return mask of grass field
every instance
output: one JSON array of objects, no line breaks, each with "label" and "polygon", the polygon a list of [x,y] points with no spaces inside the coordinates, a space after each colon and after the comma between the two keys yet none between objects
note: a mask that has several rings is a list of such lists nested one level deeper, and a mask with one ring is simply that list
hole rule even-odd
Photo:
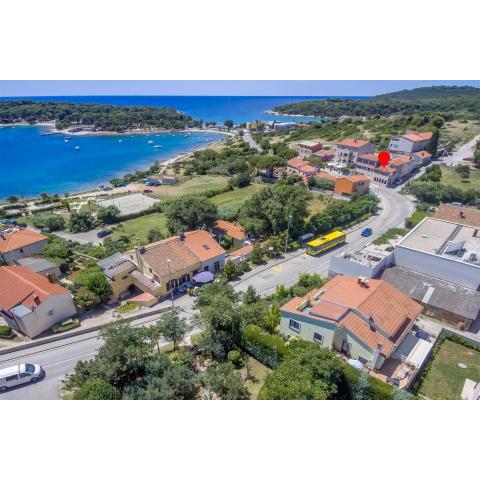
[{"label": "grass field", "polygon": [[[418,393],[430,399],[460,399],[465,380],[467,378],[480,383],[480,352],[471,349],[446,339],[441,346],[431,365],[431,369],[425,377]],[[463,369],[458,366],[458,363],[466,364],[467,368]]]},{"label": "grass field", "polygon": [[460,121],[454,121],[448,122],[442,127],[441,134],[441,139],[443,143],[447,142],[451,142],[455,144],[462,144],[466,143],[480,133],[480,122],[470,120],[465,123],[461,123]]},{"label": "grass field", "polygon": [[212,201],[218,206],[223,206],[228,204],[242,202],[249,198],[256,192],[266,188],[266,184],[253,184],[249,186],[241,189],[234,190],[212,197]]},{"label": "grass field", "polygon": [[[270,369],[252,357],[250,356],[246,356],[244,361],[248,362],[250,373],[252,379],[246,380],[245,384],[249,392],[252,399],[256,399],[265,381],[266,376],[272,371]],[[243,377],[246,373],[245,365],[240,371]]]},{"label": "grass field", "polygon": [[315,197],[314,197],[310,200],[308,205],[309,209],[309,215],[311,216],[315,214],[319,213],[325,209],[329,204],[332,201],[328,198],[320,195]]},{"label": "grass field", "polygon": [[441,182],[443,184],[448,184],[464,190],[471,188],[479,188],[480,184],[480,170],[475,170],[471,168],[470,177],[466,179],[462,179],[453,167],[448,167],[442,166],[441,169],[442,173]]},{"label": "grass field", "polygon": [[200,176],[195,176],[176,185],[163,185],[159,187],[150,187],[154,192],[154,196],[160,199],[164,199],[182,195],[202,192],[209,190],[226,187],[229,177],[215,176],[202,175]]},{"label": "grass field", "polygon": [[138,238],[142,244],[148,243],[147,237],[149,230],[157,226],[166,237],[168,234],[166,223],[166,216],[162,213],[155,213],[122,222],[117,228],[113,236],[118,238],[122,235],[126,235],[131,239]]}]

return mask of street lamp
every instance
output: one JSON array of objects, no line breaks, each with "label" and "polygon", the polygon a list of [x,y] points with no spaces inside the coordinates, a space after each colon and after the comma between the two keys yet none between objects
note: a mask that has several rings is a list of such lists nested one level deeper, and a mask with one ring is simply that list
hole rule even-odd
[{"label": "street lamp", "polygon": [[290,222],[292,218],[292,215],[290,214],[288,215],[287,232],[285,244],[285,248],[284,255],[286,255],[287,251],[289,235]]},{"label": "street lamp", "polygon": [[170,292],[171,296],[172,308],[175,308],[174,301],[173,293],[171,276],[171,272],[170,263],[171,263],[170,259],[167,259],[168,268],[169,276],[169,282]]}]

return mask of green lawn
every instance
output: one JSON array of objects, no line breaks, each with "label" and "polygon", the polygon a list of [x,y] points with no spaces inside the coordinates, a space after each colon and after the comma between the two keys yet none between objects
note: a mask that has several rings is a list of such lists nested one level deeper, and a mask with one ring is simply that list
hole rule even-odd
[{"label": "green lawn", "polygon": [[187,194],[198,193],[214,189],[226,187],[230,177],[201,175],[199,176],[193,176],[191,179],[183,181],[175,185],[163,185],[160,187],[152,189],[155,191],[155,198],[164,199]]},{"label": "green lawn", "polygon": [[[430,370],[424,379],[418,393],[430,399],[460,399],[465,380],[468,378],[476,382],[480,382],[480,352],[468,348],[450,340],[445,340],[433,361]],[[466,369],[459,368],[457,363],[462,363],[466,365]]]},{"label": "green lawn", "polygon": [[314,196],[309,202],[309,215],[311,216],[321,212],[322,211],[328,206],[331,202],[330,198],[321,195],[317,196]]},{"label": "green lawn", "polygon": [[241,189],[237,189],[212,197],[212,201],[218,206],[223,206],[232,203],[237,203],[245,201],[249,198],[256,192],[266,188],[266,184],[253,184],[249,186]]},{"label": "green lawn", "polygon": [[470,188],[478,188],[480,184],[480,170],[475,170],[471,167],[470,176],[468,179],[462,179],[458,173],[456,172],[454,168],[442,166],[441,169],[442,173],[441,182],[443,184],[447,184],[452,185],[463,190],[466,190]]},{"label": "green lawn", "polygon": [[113,236],[118,238],[122,235],[126,235],[131,239],[139,238],[141,243],[148,243],[147,237],[149,230],[157,226],[166,237],[169,234],[166,226],[166,218],[164,213],[155,213],[125,221],[118,225]]},{"label": "green lawn", "polygon": [[[251,399],[256,399],[265,381],[266,377],[272,370],[267,367],[252,357],[247,355],[245,357],[245,362],[248,362],[251,378],[245,382],[246,387],[250,393]],[[240,370],[242,376],[246,375],[246,368],[245,366]]]}]

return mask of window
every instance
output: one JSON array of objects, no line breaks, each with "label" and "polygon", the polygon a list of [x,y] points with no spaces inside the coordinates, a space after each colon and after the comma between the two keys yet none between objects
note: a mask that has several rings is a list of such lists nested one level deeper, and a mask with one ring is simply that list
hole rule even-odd
[{"label": "window", "polygon": [[7,382],[16,380],[18,379],[18,375],[16,374],[14,375],[13,375],[6,377],[6,380]]},{"label": "window", "polygon": [[52,316],[53,316],[54,312],[53,310],[49,310],[47,313],[47,315]]},{"label": "window", "polygon": [[289,328],[297,332],[300,332],[301,327],[300,323],[292,319],[289,319]]},{"label": "window", "polygon": [[210,249],[209,245],[205,244],[203,244],[204,249],[208,251]]},{"label": "window", "polygon": [[26,373],[20,373],[20,378],[23,378],[30,377],[30,374]]},{"label": "window", "polygon": [[365,358],[361,356],[359,356],[358,359],[363,365],[366,365],[368,362],[369,361]]},{"label": "window", "polygon": [[314,332],[313,339],[313,340],[321,345],[322,343],[323,345],[323,335],[317,332]]},{"label": "window", "polygon": [[209,271],[209,266],[207,265],[205,266],[204,267],[204,271]]},{"label": "window", "polygon": [[18,250],[22,253],[24,253],[24,250],[21,248]]}]

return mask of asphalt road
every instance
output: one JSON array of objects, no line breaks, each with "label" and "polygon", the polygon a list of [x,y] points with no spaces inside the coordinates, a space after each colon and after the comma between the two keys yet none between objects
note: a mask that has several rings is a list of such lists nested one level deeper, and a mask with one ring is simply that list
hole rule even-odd
[{"label": "asphalt road", "polygon": [[[245,278],[233,284],[236,290],[243,291],[250,285],[254,286],[259,294],[271,294],[278,284],[290,285],[296,283],[300,274],[304,272],[326,275],[331,256],[341,251],[352,251],[372,241],[390,228],[403,225],[404,219],[414,210],[414,205],[408,197],[401,195],[393,189],[378,188],[382,209],[378,215],[369,221],[369,227],[373,229],[373,235],[364,239],[360,234],[364,226],[356,228],[347,235],[347,244],[336,250],[317,257],[312,257],[300,252],[283,261],[279,260],[272,262],[266,267],[257,268]],[[93,357],[100,346],[102,342],[94,332],[76,336],[72,338],[0,356],[0,368],[18,363],[28,362],[41,364],[45,371],[45,378],[35,384],[22,386],[0,394],[0,399],[58,399],[60,381],[71,371],[79,360],[86,360]],[[190,307],[194,300],[186,296],[180,303],[183,307],[185,317],[190,318],[193,312]],[[151,324],[155,319],[148,321],[142,319],[133,324]]]}]

